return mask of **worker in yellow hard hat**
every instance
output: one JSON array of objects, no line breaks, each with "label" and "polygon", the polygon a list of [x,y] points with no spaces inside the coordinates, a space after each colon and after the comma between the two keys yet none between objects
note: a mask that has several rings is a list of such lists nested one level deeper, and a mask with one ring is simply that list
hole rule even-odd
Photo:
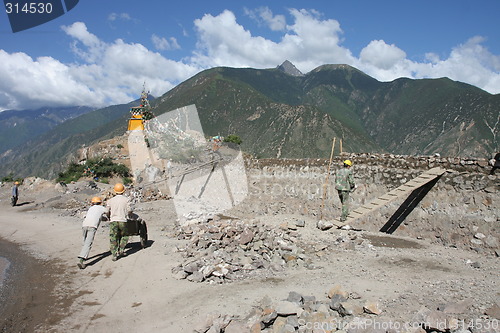
[{"label": "worker in yellow hard hat", "polygon": [[125,247],[128,242],[128,236],[126,235],[128,215],[132,213],[132,209],[128,198],[124,196],[125,188],[123,184],[117,183],[114,187],[115,197],[114,197],[108,201],[107,206],[109,208],[110,224],[110,248],[112,255],[112,260],[116,261],[119,257],[126,256]]},{"label": "worker in yellow hard hat", "polygon": [[96,196],[91,199],[91,206],[87,212],[82,224],[83,240],[83,245],[80,253],[78,257],[79,260],[77,265],[80,269],[84,269],[86,267],[85,260],[87,260],[90,251],[92,246],[96,231],[100,223],[105,217],[108,213],[108,209],[102,205],[102,198]]},{"label": "worker in yellow hard hat", "polygon": [[16,206],[19,196],[19,187],[20,183],[17,181],[15,181],[13,186],[11,190],[11,195],[12,193],[11,200],[11,204],[12,206]]},{"label": "worker in yellow hard hat", "polygon": [[349,202],[350,192],[354,191],[356,187],[354,180],[353,174],[351,169],[352,165],[352,161],[347,159],[343,161],[343,168],[339,169],[336,173],[335,182],[341,204],[342,205],[340,221],[344,222],[349,214]]}]

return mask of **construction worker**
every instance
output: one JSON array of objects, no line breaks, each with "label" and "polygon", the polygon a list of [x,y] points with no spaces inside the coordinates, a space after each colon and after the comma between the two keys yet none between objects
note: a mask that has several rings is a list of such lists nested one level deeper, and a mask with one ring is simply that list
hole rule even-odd
[{"label": "construction worker", "polygon": [[87,212],[82,224],[83,240],[83,245],[80,253],[78,257],[79,260],[77,265],[81,269],[86,268],[85,260],[87,260],[90,251],[92,246],[96,231],[101,221],[103,220],[104,216],[108,214],[108,209],[102,205],[102,199],[96,196],[91,199],[91,206]]},{"label": "construction worker", "polygon": [[126,256],[125,249],[129,237],[126,235],[127,227],[127,216],[132,213],[132,210],[129,199],[123,195],[125,188],[123,184],[117,183],[114,187],[114,192],[117,194],[107,202],[107,207],[109,208],[110,226],[110,248],[112,255],[112,260],[115,261],[120,257]]},{"label": "construction worker", "polygon": [[11,204],[12,206],[16,206],[18,199],[19,195],[19,191],[18,187],[20,183],[17,181],[15,181],[11,191],[12,196],[11,199]]},{"label": "construction worker", "polygon": [[341,213],[340,221],[344,222],[349,214],[349,202],[350,192],[354,191],[356,188],[351,168],[352,164],[351,160],[343,160],[343,168],[339,169],[336,173],[336,178],[335,180],[336,186],[342,206]]}]

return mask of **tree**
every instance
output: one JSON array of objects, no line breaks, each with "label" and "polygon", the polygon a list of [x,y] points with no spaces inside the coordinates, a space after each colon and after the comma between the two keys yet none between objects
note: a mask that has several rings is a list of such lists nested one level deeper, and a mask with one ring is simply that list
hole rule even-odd
[{"label": "tree", "polygon": [[234,143],[236,144],[241,145],[242,141],[240,137],[238,135],[232,134],[224,138],[224,142],[229,142]]}]

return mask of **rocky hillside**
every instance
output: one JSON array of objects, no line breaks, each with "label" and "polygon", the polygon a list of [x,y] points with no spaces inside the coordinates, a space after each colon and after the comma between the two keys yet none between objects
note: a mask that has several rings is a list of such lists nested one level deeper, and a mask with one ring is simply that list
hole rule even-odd
[{"label": "rocky hillside", "polygon": [[[332,138],[337,138],[336,152],[340,151],[339,143],[341,138],[344,152],[387,152],[397,154],[456,156],[488,158],[500,148],[500,95],[492,95],[476,87],[445,78],[421,80],[401,79],[390,82],[381,82],[348,65],[323,65],[304,75],[290,63],[286,62],[274,69],[229,68],[222,67],[206,70],[187,80],[151,103],[156,116],[192,104],[196,105],[204,132],[206,136],[236,134],[243,139],[242,150],[259,158],[327,158],[331,150]],[[71,120],[17,148],[16,153],[0,156],[2,171],[6,174],[12,172],[21,176],[33,175],[54,177],[84,144],[88,145],[123,134],[126,130],[129,108],[134,103],[97,110]]]},{"label": "rocky hillside", "polygon": [[331,138],[336,137],[343,140],[343,149],[352,152],[368,152],[383,151],[401,154],[432,154],[437,152],[445,156],[468,156],[487,157],[499,147],[498,130],[500,126],[500,95],[492,95],[475,87],[445,78],[424,80],[399,79],[391,82],[380,82],[348,65],[324,65],[304,75],[297,73],[289,62],[275,69],[260,70],[250,69],[216,68],[205,71],[181,84],[157,100],[157,112],[161,113],[189,104],[196,104],[206,134],[211,135],[236,133],[244,139],[243,149],[260,157],[326,157],[330,150]]}]

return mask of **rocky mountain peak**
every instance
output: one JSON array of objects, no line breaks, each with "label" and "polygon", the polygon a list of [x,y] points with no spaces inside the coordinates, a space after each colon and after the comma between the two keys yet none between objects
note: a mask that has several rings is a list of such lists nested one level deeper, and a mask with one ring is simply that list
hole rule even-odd
[{"label": "rocky mountain peak", "polygon": [[304,74],[293,65],[290,61],[286,60],[280,65],[276,67],[278,69],[289,75],[294,76],[303,76]]}]

